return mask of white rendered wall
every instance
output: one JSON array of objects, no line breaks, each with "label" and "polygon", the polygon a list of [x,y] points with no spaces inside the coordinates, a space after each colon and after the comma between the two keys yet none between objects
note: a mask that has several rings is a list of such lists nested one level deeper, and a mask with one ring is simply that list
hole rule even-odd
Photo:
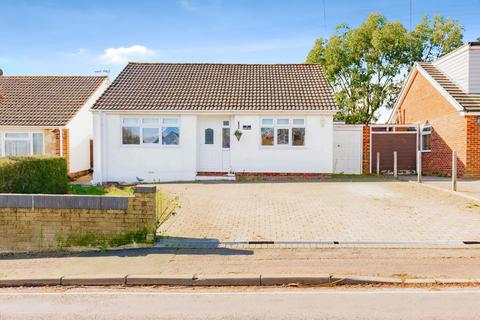
[{"label": "white rendered wall", "polygon": [[[184,180],[194,180],[196,176],[196,115],[185,115],[179,116],[180,124],[180,142],[179,146],[145,145],[122,145],[121,140],[122,134],[121,117],[166,116],[161,114],[145,114],[125,115],[94,112],[94,183],[113,181],[120,182],[138,182],[137,177],[147,182],[179,181]],[[173,115],[166,115],[172,118]]]},{"label": "white rendered wall", "polygon": [[306,122],[306,127],[305,146],[272,146],[261,146],[260,141],[260,124],[261,118],[275,117],[275,115],[266,116],[250,115],[237,115],[233,116],[232,125],[232,134],[237,129],[239,121],[241,129],[245,125],[251,125],[252,130],[242,130],[243,134],[239,142],[234,136],[231,145],[231,157],[232,167],[235,172],[273,172],[296,173],[331,173],[333,160],[333,117],[329,115],[300,115],[282,115],[281,118],[304,118]]},{"label": "white rendered wall", "polygon": [[108,82],[106,79],[97,90],[67,125],[69,132],[69,141],[70,167],[69,169],[70,173],[75,173],[91,169],[90,166],[90,141],[93,137],[93,121],[90,109],[94,103],[100,96],[108,86]]}]

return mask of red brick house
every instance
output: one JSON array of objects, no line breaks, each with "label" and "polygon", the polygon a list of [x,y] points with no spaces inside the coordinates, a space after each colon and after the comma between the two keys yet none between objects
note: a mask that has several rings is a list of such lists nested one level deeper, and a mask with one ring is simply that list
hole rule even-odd
[{"label": "red brick house", "polygon": [[452,151],[456,151],[458,158],[458,176],[480,177],[480,42],[471,42],[435,61],[430,63],[424,62],[415,63],[408,77],[388,122],[392,124],[417,124],[419,128],[419,146],[422,153],[422,172],[430,174],[451,174],[451,159]]}]

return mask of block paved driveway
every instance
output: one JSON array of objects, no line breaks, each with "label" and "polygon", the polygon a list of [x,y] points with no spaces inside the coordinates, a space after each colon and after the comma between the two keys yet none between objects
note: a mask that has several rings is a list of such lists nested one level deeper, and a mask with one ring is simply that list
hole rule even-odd
[{"label": "block paved driveway", "polygon": [[222,242],[231,241],[257,241],[262,240],[287,241],[447,241],[480,240],[480,204],[446,192],[407,182],[388,182],[326,182],[284,183],[205,183],[163,184],[159,186],[160,190],[180,196],[181,209],[159,228],[159,233],[165,236],[198,239],[214,239]]}]

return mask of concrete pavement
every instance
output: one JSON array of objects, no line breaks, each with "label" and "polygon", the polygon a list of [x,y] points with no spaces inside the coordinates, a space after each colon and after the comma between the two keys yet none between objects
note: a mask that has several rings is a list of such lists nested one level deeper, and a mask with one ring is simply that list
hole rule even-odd
[{"label": "concrete pavement", "polygon": [[251,250],[239,249],[150,249],[123,250],[62,256],[8,256],[0,258],[0,280],[17,279],[49,279],[58,284],[60,277],[67,283],[73,279],[83,279],[90,284],[95,284],[92,279],[102,279],[117,284],[125,283],[125,277],[134,275],[143,276],[185,276],[191,280],[193,276],[207,278],[218,277],[224,275],[230,276],[254,275],[266,278],[270,276],[333,275],[338,278],[343,277],[385,277],[399,280],[410,279],[470,279],[477,282],[480,277],[480,248],[467,249],[387,248],[328,248],[320,249],[298,248],[296,249],[257,249]]},{"label": "concrete pavement", "polygon": [[294,289],[242,291],[236,290],[154,291],[106,290],[98,291],[28,291],[16,290],[0,291],[0,319],[6,319],[191,319],[370,319],[457,319],[479,319],[480,311],[480,290],[471,288],[450,288],[438,290],[418,289],[391,289]]},{"label": "concrete pavement", "polygon": [[[451,178],[447,177],[423,176],[422,178],[422,182],[424,186],[435,188],[462,196],[473,201],[480,201],[480,180],[462,179],[457,180],[457,191],[453,192],[451,189],[452,183]],[[417,180],[417,176],[400,176],[400,179],[405,181],[416,182]]]}]

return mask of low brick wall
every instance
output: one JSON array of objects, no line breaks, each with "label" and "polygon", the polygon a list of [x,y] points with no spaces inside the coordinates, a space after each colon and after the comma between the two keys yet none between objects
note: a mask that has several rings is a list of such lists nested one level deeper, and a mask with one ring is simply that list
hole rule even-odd
[{"label": "low brick wall", "polygon": [[46,195],[0,194],[0,253],[49,251],[61,249],[67,247],[77,247],[102,244],[121,244],[132,239],[143,241],[153,240],[156,227],[156,186],[137,186],[134,195],[129,197],[113,196]]}]

